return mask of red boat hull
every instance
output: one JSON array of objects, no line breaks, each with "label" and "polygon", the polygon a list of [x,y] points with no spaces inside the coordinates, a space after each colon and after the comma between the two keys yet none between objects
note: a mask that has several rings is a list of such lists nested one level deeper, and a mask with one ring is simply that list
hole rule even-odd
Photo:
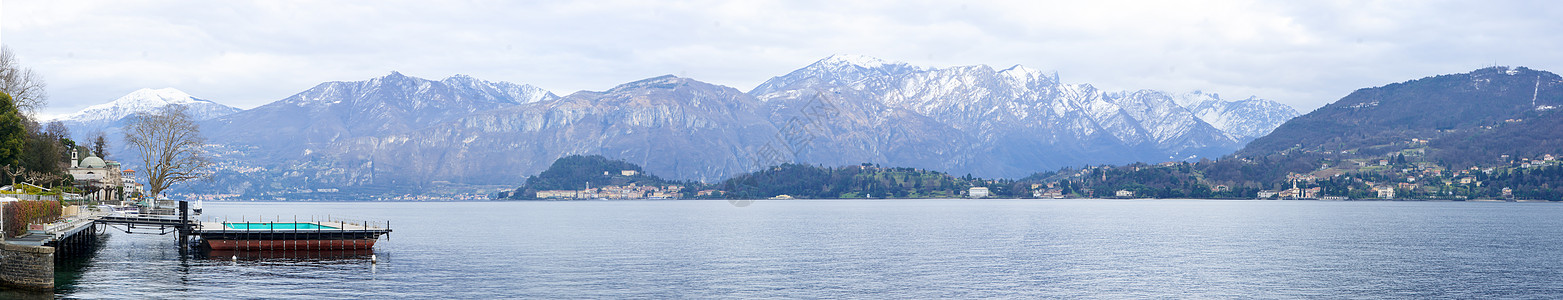
[{"label": "red boat hull", "polygon": [[342,239],[340,240],[206,240],[210,248],[214,250],[344,250],[371,249],[378,239]]}]

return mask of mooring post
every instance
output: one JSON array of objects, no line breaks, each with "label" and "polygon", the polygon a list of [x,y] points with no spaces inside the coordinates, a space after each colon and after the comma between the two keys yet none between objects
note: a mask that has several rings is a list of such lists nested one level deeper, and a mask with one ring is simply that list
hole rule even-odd
[{"label": "mooring post", "polygon": [[189,228],[188,211],[188,202],[184,200],[180,200],[178,205],[179,213],[179,218],[180,224],[176,227],[176,231],[178,231],[178,246],[182,254],[188,245]]}]

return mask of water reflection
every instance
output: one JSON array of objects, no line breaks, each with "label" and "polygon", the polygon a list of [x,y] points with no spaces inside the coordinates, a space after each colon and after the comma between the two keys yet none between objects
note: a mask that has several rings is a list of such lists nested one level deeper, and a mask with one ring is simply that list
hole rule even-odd
[{"label": "water reflection", "polygon": [[245,260],[268,259],[313,260],[353,260],[370,261],[374,256],[374,251],[370,249],[360,249],[356,250],[292,250],[258,251],[212,250],[202,251],[196,254],[196,259],[219,260]]},{"label": "water reflection", "polygon": [[92,242],[87,244],[87,248],[80,251],[75,255],[65,256],[57,256],[55,267],[55,285],[58,290],[68,290],[76,284],[80,279],[84,271],[91,266],[95,258],[97,258],[100,250],[110,241],[111,235],[104,232],[94,236]]},{"label": "water reflection", "polygon": [[[394,243],[384,240],[372,251],[197,252],[181,256],[173,236],[115,234],[58,297],[90,299],[263,299],[736,298],[1288,298],[1563,298],[1555,279],[1562,278],[1563,206],[1538,204],[1270,201],[1114,201],[900,200],[896,201],[784,201],[737,210],[724,201],[456,203],[227,203],[208,205],[208,210],[261,213],[356,214],[383,216],[403,224]],[[0,298],[48,298],[1,291]],[[463,228],[501,228],[505,230],[451,230]]]}]

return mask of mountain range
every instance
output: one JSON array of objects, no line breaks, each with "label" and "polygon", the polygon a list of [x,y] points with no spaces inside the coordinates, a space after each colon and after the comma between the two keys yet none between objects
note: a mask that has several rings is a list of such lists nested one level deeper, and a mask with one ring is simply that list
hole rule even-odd
[{"label": "mountain range", "polygon": [[[460,75],[436,81],[395,73],[367,80],[324,83],[290,97],[249,110],[209,114],[203,126],[221,166],[217,176],[198,188],[244,193],[302,187],[421,186],[438,183],[515,185],[562,156],[598,154],[639,164],[651,173],[675,179],[713,181],[784,162],[843,165],[868,162],[990,177],[1019,177],[1060,167],[1138,161],[1174,161],[1226,155],[1298,114],[1286,105],[1256,98],[1232,101],[1204,92],[1174,93],[1153,90],[1101,91],[1087,84],[1065,84],[1055,75],[1019,66],[997,69],[984,65],[931,68],[852,55],[836,55],[769,80],[748,92],[687,78],[662,76],[626,83],[604,91],[581,91],[562,97],[530,85],[488,81]],[[140,101],[115,102],[90,108],[100,111],[135,111]],[[87,124],[91,116],[109,114],[83,112],[65,120]]]},{"label": "mountain range", "polygon": [[1064,84],[1055,73],[1050,75],[1018,65],[1000,70],[985,65],[927,68],[861,56],[836,55],[768,81],[749,92],[771,108],[772,123],[781,124],[800,115],[811,102],[824,101],[835,107],[836,117],[815,120],[819,140],[798,155],[798,161],[836,165],[871,162],[993,177],[1021,177],[1040,170],[1053,170],[1066,166],[1144,161],[1174,161],[1225,155],[1298,114],[1290,106],[1255,98],[1238,101],[1223,101],[1218,95],[1196,92],[1177,94],[1153,90],[1104,92],[1088,84]]}]

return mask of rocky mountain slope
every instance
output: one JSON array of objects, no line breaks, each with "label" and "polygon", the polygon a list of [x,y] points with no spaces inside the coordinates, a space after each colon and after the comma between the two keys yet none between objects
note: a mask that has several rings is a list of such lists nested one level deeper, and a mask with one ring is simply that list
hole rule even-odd
[{"label": "rocky mountain slope", "polygon": [[751,168],[746,153],[751,153],[777,130],[760,114],[759,103],[741,91],[685,78],[662,76],[624,84],[602,92],[581,91],[564,97],[467,115],[413,134],[393,137],[374,143],[343,144],[332,153],[364,153],[379,145],[378,157],[347,157],[337,161],[365,160],[379,169],[376,176],[384,177],[393,174],[414,181],[442,180],[476,184],[514,184],[545,169],[557,158],[574,154],[599,154],[644,166],[649,173],[660,175],[667,174],[680,178],[715,181]]},{"label": "rocky mountain slope", "polygon": [[[372,158],[396,150],[410,142],[428,142],[445,143],[450,141],[410,141],[409,137],[420,134],[432,126],[476,113],[556,99],[554,94],[536,87],[505,82],[491,82],[460,75],[437,81],[418,78],[394,72],[385,76],[363,81],[327,82],[279,101],[206,122],[202,130],[217,147],[212,150],[219,155],[220,171],[207,185],[194,187],[234,192],[252,191],[254,187],[284,188],[330,187],[408,183],[402,176],[375,181],[377,175],[391,174],[415,176],[429,175],[423,173],[377,172]],[[426,160],[401,162],[409,164],[420,164]],[[424,170],[443,166],[423,165]],[[420,179],[420,185],[429,181]]]},{"label": "rocky mountain slope", "polygon": [[324,83],[282,100],[211,121],[205,131],[216,143],[239,147],[257,147],[266,155],[274,155],[281,159],[289,159],[310,154],[343,143],[357,143],[361,140],[377,140],[410,134],[438,123],[481,112],[558,98],[551,93],[536,87],[502,82],[491,82],[460,75],[437,81],[407,76],[393,71],[390,75],[364,81]]},{"label": "rocky mountain slope", "polygon": [[1075,165],[1145,161],[1181,160],[1224,155],[1297,113],[1288,106],[1255,98],[1239,101],[1224,101],[1214,94],[1196,93],[1177,95],[1159,91],[1105,92],[1086,84],[1063,84],[1055,73],[1051,75],[1021,66],[999,70],[983,65],[942,68],[925,68],[860,56],[836,55],[766,82],[749,92],[772,107],[772,122],[780,124],[799,115],[800,108],[822,100],[840,108],[841,116],[814,120],[822,124],[811,152],[799,154],[798,162],[838,165],[864,161],[994,177],[1017,177],[1037,171]]},{"label": "rocky mountain slope", "polygon": [[481,80],[461,75],[435,81],[394,73],[369,80],[324,83],[282,100],[205,122],[205,132],[211,138],[222,169],[212,181],[191,188],[237,193],[385,186],[422,188],[443,183],[514,185],[539,172],[560,156],[594,154],[639,164],[651,173],[672,179],[713,181],[787,162],[828,165],[853,165],[866,162],[991,177],[1017,177],[1065,166],[1141,161],[1183,160],[1227,154],[1252,136],[1268,129],[1267,122],[1295,113],[1285,106],[1258,99],[1226,102],[1213,94],[1173,94],[1159,91],[1105,92],[1084,84],[1063,84],[1057,76],[1018,66],[1000,70],[983,65],[931,69],[859,56],[834,56],[768,81],[748,93],[687,78],[661,76],[624,84],[605,91],[581,91],[562,98],[533,86]]}]

